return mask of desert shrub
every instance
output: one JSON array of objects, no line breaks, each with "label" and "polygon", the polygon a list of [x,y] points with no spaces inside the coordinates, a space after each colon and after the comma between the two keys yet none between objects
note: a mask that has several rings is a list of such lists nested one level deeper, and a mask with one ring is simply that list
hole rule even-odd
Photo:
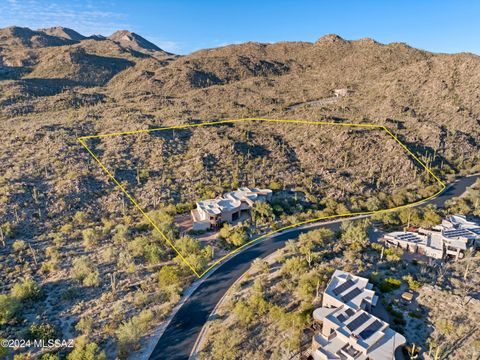
[{"label": "desert shrub", "polygon": [[90,247],[97,244],[100,239],[102,234],[100,230],[93,228],[87,228],[82,231],[82,235],[84,246],[89,247]]},{"label": "desert shrub", "polygon": [[234,359],[238,356],[240,347],[244,341],[245,335],[243,331],[239,334],[238,328],[233,332],[228,329],[222,329],[213,339],[211,357],[209,356],[201,359],[203,360],[212,359]]},{"label": "desert shrub", "polygon": [[165,252],[159,245],[154,243],[155,244],[147,244],[143,249],[143,255],[148,264],[153,265],[160,263],[163,255],[165,254]]},{"label": "desert shrub", "polygon": [[20,303],[16,299],[11,297],[10,295],[4,294],[0,294],[0,325],[2,325],[6,323],[15,316],[16,313],[19,308]]},{"label": "desert shrub", "polygon": [[311,244],[323,246],[325,243],[333,238],[334,234],[332,230],[324,228],[320,228],[320,229],[309,231],[310,232],[300,234],[299,238],[299,242],[303,244]]},{"label": "desert shrub", "polygon": [[54,325],[47,323],[33,323],[28,329],[26,334],[27,338],[33,340],[35,339],[40,340],[44,340],[46,341],[50,339],[56,339],[58,336],[57,331]]},{"label": "desert shrub", "polygon": [[63,234],[71,234],[73,231],[73,225],[69,223],[65,224],[60,227],[60,232]]},{"label": "desert shrub", "polygon": [[87,256],[81,256],[81,257],[74,259],[72,263],[72,268],[71,273],[73,278],[80,282],[85,286],[98,286],[100,283],[100,278],[98,270],[94,266],[91,261]]},{"label": "desert shrub", "polygon": [[59,247],[64,245],[65,243],[65,238],[63,234],[59,233],[54,233],[50,235],[55,246]]},{"label": "desert shrub", "polygon": [[272,207],[266,202],[256,202],[251,210],[252,221],[253,220],[255,224],[266,224],[274,220],[275,216]]},{"label": "desert shrub", "polygon": [[158,279],[160,286],[165,287],[167,287],[173,285],[178,285],[180,282],[180,278],[179,273],[177,267],[166,265],[161,268],[158,273]]},{"label": "desert shrub", "polygon": [[128,227],[124,225],[121,224],[116,226],[114,236],[113,234],[113,238],[112,238],[115,243],[120,244],[126,242],[128,238]]},{"label": "desert shrub", "polygon": [[228,243],[234,246],[240,246],[244,244],[248,239],[248,237],[245,231],[240,229],[237,229],[231,233],[226,239],[227,243]]},{"label": "desert shrub", "polygon": [[85,212],[81,211],[77,211],[73,217],[73,221],[77,224],[79,224],[79,225],[87,223],[87,215]]},{"label": "desert shrub", "polygon": [[82,285],[89,287],[99,286],[101,281],[100,280],[100,276],[98,271],[96,270],[91,272],[83,279]]},{"label": "desert shrub", "polygon": [[281,268],[281,272],[288,275],[293,276],[298,276],[305,272],[307,269],[307,264],[305,260],[301,257],[298,256],[287,259]]},{"label": "desert shrub", "polygon": [[401,281],[397,279],[389,277],[384,279],[380,282],[379,288],[381,292],[389,292],[399,288],[401,285]]},{"label": "desert shrub", "polygon": [[144,310],[139,314],[132,317],[127,321],[123,322],[119,327],[115,333],[118,339],[119,348],[121,356],[125,356],[128,350],[132,349],[133,350],[138,349],[139,345],[139,341],[141,337],[148,329],[151,322],[153,318],[153,312],[150,310]]},{"label": "desert shrub", "polygon": [[367,232],[369,223],[364,221],[348,221],[342,223],[341,228],[342,232],[341,236],[341,240],[347,244],[348,244],[349,249],[358,252],[362,251],[368,244],[368,236]]},{"label": "desert shrub", "polygon": [[280,190],[282,189],[282,185],[280,183],[273,181],[269,184],[269,187],[270,189],[275,191],[276,190]]},{"label": "desert shrub", "polygon": [[23,301],[36,300],[40,298],[42,294],[41,289],[37,283],[31,278],[27,278],[20,283],[15,284],[11,290],[11,296],[19,301]]},{"label": "desert shrub", "polygon": [[267,261],[260,258],[256,258],[252,263],[250,269],[252,269],[254,272],[267,273],[269,269],[269,264]]},{"label": "desert shrub", "polygon": [[248,236],[245,230],[239,226],[233,227],[228,224],[224,224],[220,230],[218,235],[222,239],[227,243],[234,246],[240,246],[244,244],[248,240]]},{"label": "desert shrub", "polygon": [[27,246],[26,242],[23,240],[16,240],[12,245],[12,247],[13,251],[18,252],[25,250]]},{"label": "desert shrub", "polygon": [[199,251],[200,249],[200,244],[197,240],[187,236],[185,236],[175,241],[175,245],[177,248],[184,256],[191,253],[195,253]]},{"label": "desert shrub", "polygon": [[96,343],[92,342],[89,343],[85,337],[81,337],[76,339],[74,349],[67,355],[67,360],[106,360],[106,355],[104,351],[100,350],[99,346]]},{"label": "desert shrub", "polygon": [[408,285],[409,289],[413,291],[417,291],[421,286],[421,283],[415,280],[412,275],[408,274],[410,275],[406,275],[402,278]]},{"label": "desert shrub", "polygon": [[114,260],[115,258],[116,252],[114,247],[108,247],[104,249],[101,254],[103,261],[108,262],[110,262]]},{"label": "desert shrub", "polygon": [[14,229],[13,225],[10,222],[6,222],[0,226],[2,230],[4,236],[8,238],[13,238],[14,234]]},{"label": "desert shrub", "polygon": [[248,325],[248,324],[252,323],[256,316],[254,308],[250,306],[247,302],[241,300],[236,303],[234,308],[233,311],[236,316],[242,324]]},{"label": "desert shrub", "polygon": [[316,294],[317,289],[323,282],[321,278],[316,274],[310,274],[306,273],[308,274],[303,274],[300,278],[296,291],[301,298],[307,301],[311,302]]},{"label": "desert shrub", "polygon": [[387,260],[393,262],[398,261],[400,260],[402,255],[403,255],[403,250],[399,247],[391,247],[393,248],[389,248],[385,249],[384,254]]},{"label": "desert shrub", "polygon": [[72,275],[76,280],[81,281],[91,272],[92,264],[90,259],[86,256],[81,256],[81,257],[74,259],[72,263],[73,267],[72,268]]},{"label": "desert shrub", "polygon": [[76,330],[81,332],[85,335],[87,335],[91,333],[93,326],[93,318],[89,316],[84,316],[86,317],[82,317],[78,322],[75,327]]},{"label": "desert shrub", "polygon": [[133,240],[128,242],[128,248],[132,256],[136,257],[144,254],[144,249],[145,247],[149,242],[148,238],[144,236],[138,236],[133,239]]}]

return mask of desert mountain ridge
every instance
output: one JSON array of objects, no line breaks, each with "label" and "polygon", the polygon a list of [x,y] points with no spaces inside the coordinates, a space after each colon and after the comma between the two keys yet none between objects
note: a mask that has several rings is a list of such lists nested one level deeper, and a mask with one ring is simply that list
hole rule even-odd
[{"label": "desert mountain ridge", "polygon": [[200,50],[181,56],[168,53],[139,35],[125,30],[120,30],[107,37],[99,36],[86,37],[74,30],[62,27],[35,30],[19,27],[0,28],[0,116],[7,118],[70,110],[72,106],[82,108],[115,103],[117,108],[132,106],[140,109],[141,116],[152,116],[152,111],[173,118],[251,116],[328,116],[356,121],[363,119],[383,123],[389,121],[411,132],[426,129],[430,132],[426,140],[432,148],[445,148],[447,143],[455,137],[461,146],[473,146],[477,141],[480,122],[479,94],[480,72],[480,57],[472,54],[439,54],[417,49],[403,43],[382,44],[372,39],[347,40],[335,34],[322,35],[316,42],[245,43]]},{"label": "desert mountain ridge", "polygon": [[[47,296],[21,306],[17,318],[6,321],[5,339],[27,333],[36,319],[50,323],[67,339],[83,333],[108,353],[107,359],[119,358],[124,349],[119,334],[130,334],[124,323],[137,326],[133,319],[165,319],[177,303],[182,289],[190,280],[166,288],[159,282],[161,269],[170,268],[180,280],[192,275],[191,269],[181,267],[172,248],[151,228],[80,143],[79,136],[141,130],[135,134],[87,139],[88,145],[106,167],[173,239],[177,239],[173,218],[187,218],[196,201],[216,197],[243,186],[275,189],[281,195],[296,193],[285,205],[275,207],[283,226],[325,215],[391,208],[430,196],[438,190],[438,184],[400,145],[380,128],[336,126],[353,123],[384,126],[396,136],[445,183],[451,183],[459,176],[480,172],[480,57],[472,54],[436,54],[400,43],[382,44],[372,39],[346,40],[337,35],[326,35],[313,42],[244,43],[200,50],[184,56],[169,54],[135,33],[120,31],[108,36],[85,36],[71,29],[59,27],[37,30],[13,27],[0,30],[0,211],[2,275],[2,299],[18,302],[9,292],[18,287],[20,279],[33,278]],[[226,249],[222,242],[212,247],[177,240],[198,270]],[[249,121],[210,126],[176,127],[170,130],[147,132],[143,130],[230,119],[255,118],[331,121],[337,125]],[[362,264],[365,253],[351,258]],[[392,212],[387,212],[383,221],[390,223]],[[322,257],[338,250],[322,250]]]}]

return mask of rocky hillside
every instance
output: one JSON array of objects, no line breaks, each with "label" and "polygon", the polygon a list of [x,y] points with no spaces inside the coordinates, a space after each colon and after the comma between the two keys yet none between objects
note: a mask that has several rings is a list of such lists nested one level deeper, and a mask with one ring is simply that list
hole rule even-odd
[{"label": "rocky hillside", "polygon": [[[435,54],[409,47],[405,44],[381,44],[369,39],[351,41],[329,34],[316,42],[248,43],[204,50],[183,56],[169,54],[136,34],[121,30],[108,37],[96,36],[86,37],[70,29],[60,27],[37,30],[15,27],[0,29],[0,163],[0,266],[2,295],[9,293],[19,278],[32,277],[49,296],[25,308],[20,321],[10,319],[5,327],[0,316],[0,337],[12,336],[28,327],[33,318],[53,323],[66,338],[80,334],[75,326],[86,313],[94,320],[93,330],[85,331],[115,357],[114,339],[122,339],[116,332],[126,316],[135,317],[141,308],[155,302],[162,319],[170,311],[163,306],[176,304],[181,287],[166,291],[157,285],[157,272],[165,263],[174,264],[172,250],[150,233],[137,210],[130,205],[76,140],[77,136],[243,117],[256,117],[374,123],[387,126],[443,179],[451,182],[455,175],[480,171],[480,57],[470,54]],[[136,195],[152,210],[176,198],[187,209],[198,196],[214,196],[235,183],[269,185],[274,181],[290,189],[297,188],[323,200],[302,209],[310,212],[339,213],[346,210],[392,206],[430,194],[429,182],[390,138],[327,128],[259,126],[252,124],[208,131],[176,132],[88,141],[91,146],[128,186],[144,186]],[[80,268],[94,269],[87,278]],[[179,278],[183,279],[192,273],[188,270]],[[157,217],[168,223],[169,216]]]}]

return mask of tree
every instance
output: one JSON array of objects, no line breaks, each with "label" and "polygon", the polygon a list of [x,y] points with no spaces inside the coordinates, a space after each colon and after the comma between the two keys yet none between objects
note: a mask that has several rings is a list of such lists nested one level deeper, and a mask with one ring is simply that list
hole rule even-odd
[{"label": "tree", "polygon": [[[172,239],[177,236],[178,230],[174,222],[173,216],[169,214],[165,211],[159,210],[148,212],[148,216],[156,226],[167,238]],[[152,234],[153,234],[155,238],[164,242],[164,238],[155,229]]]},{"label": "tree", "polygon": [[251,213],[252,219],[256,225],[260,225],[267,224],[275,219],[275,216],[272,207],[266,202],[256,202],[253,207],[252,206]]},{"label": "tree", "polygon": [[235,246],[240,246],[244,244],[248,239],[248,237],[246,233],[243,229],[235,229],[229,236],[227,239],[227,242]]},{"label": "tree", "polygon": [[106,356],[105,352],[101,350],[97,344],[93,342],[88,342],[86,337],[82,337],[76,338],[74,350],[67,355],[67,360],[105,360]]},{"label": "tree", "polygon": [[300,244],[304,244],[311,243],[315,245],[323,246],[327,241],[332,239],[334,235],[333,231],[329,229],[325,228],[321,228],[319,229],[310,231],[306,233],[302,233],[299,237]]},{"label": "tree", "polygon": [[140,337],[145,334],[148,329],[149,328],[153,318],[153,312],[150,310],[144,310],[139,314],[132,317],[128,320],[122,323],[116,331],[116,335],[118,339],[121,356],[125,356],[128,350],[133,350],[138,349]]},{"label": "tree", "polygon": [[255,312],[254,310],[249,304],[242,300],[241,300],[236,303],[234,308],[233,311],[237,317],[240,321],[242,323],[246,325],[252,323],[255,318]]},{"label": "tree", "polygon": [[363,221],[347,221],[343,222],[341,227],[342,231],[341,240],[348,244],[349,248],[355,252],[362,251],[368,244],[368,236],[367,231],[369,224]]},{"label": "tree", "polygon": [[299,256],[295,256],[286,260],[281,269],[282,273],[291,275],[296,276],[297,276],[303,273],[307,270],[307,264],[303,258]]},{"label": "tree", "polygon": [[179,274],[177,267],[172,266],[168,265],[165,265],[159,270],[158,275],[158,280],[161,287],[168,287],[173,285],[177,285],[180,283],[180,279]]},{"label": "tree", "polygon": [[421,225],[425,227],[429,227],[440,224],[442,220],[441,216],[439,215],[437,210],[432,206],[427,206],[427,207],[423,209],[423,214],[422,218]]},{"label": "tree", "polygon": [[189,254],[194,254],[200,250],[200,244],[197,240],[192,238],[188,236],[185,236],[175,241],[175,246],[178,250],[183,256],[187,256]]}]

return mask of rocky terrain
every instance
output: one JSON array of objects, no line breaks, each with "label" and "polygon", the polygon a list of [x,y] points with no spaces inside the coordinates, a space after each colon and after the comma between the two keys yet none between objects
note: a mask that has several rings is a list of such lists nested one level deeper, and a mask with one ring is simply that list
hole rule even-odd
[{"label": "rocky terrain", "polygon": [[[142,334],[150,329],[137,323],[159,324],[192,278],[118,190],[76,140],[77,136],[243,117],[260,117],[382,124],[388,127],[446,182],[458,175],[479,171],[480,154],[480,57],[470,54],[435,54],[409,47],[405,44],[380,44],[370,39],[351,41],[327,34],[314,43],[288,42],[271,44],[249,43],[199,51],[182,57],[166,52],[134,33],[119,31],[108,37],[85,37],[73,30],[59,27],[37,30],[15,27],[0,30],[0,191],[0,272],[2,276],[0,310],[9,309],[12,299],[23,299],[13,315],[0,316],[0,337],[17,337],[37,322],[48,323],[66,338],[81,336],[109,351],[109,357],[126,356],[126,349],[135,349]],[[318,200],[329,198],[350,209],[404,203],[427,195],[434,189],[426,176],[400,151],[388,157],[397,146],[389,139],[369,132],[339,130],[332,127],[283,127],[255,124],[170,134],[90,140],[89,144],[109,165],[165,227],[172,227],[173,212],[164,207],[181,204],[186,212],[197,197],[215,196],[236,184],[271,186],[273,181],[291,190],[299,190],[320,203],[310,211],[342,211]],[[203,250],[185,240],[179,246],[206,262],[212,258]],[[19,298],[15,283],[31,290],[30,278],[40,290]],[[161,176],[157,170],[168,168],[168,176]],[[367,204],[366,196],[379,200]],[[143,333],[131,335],[131,327]]]}]

